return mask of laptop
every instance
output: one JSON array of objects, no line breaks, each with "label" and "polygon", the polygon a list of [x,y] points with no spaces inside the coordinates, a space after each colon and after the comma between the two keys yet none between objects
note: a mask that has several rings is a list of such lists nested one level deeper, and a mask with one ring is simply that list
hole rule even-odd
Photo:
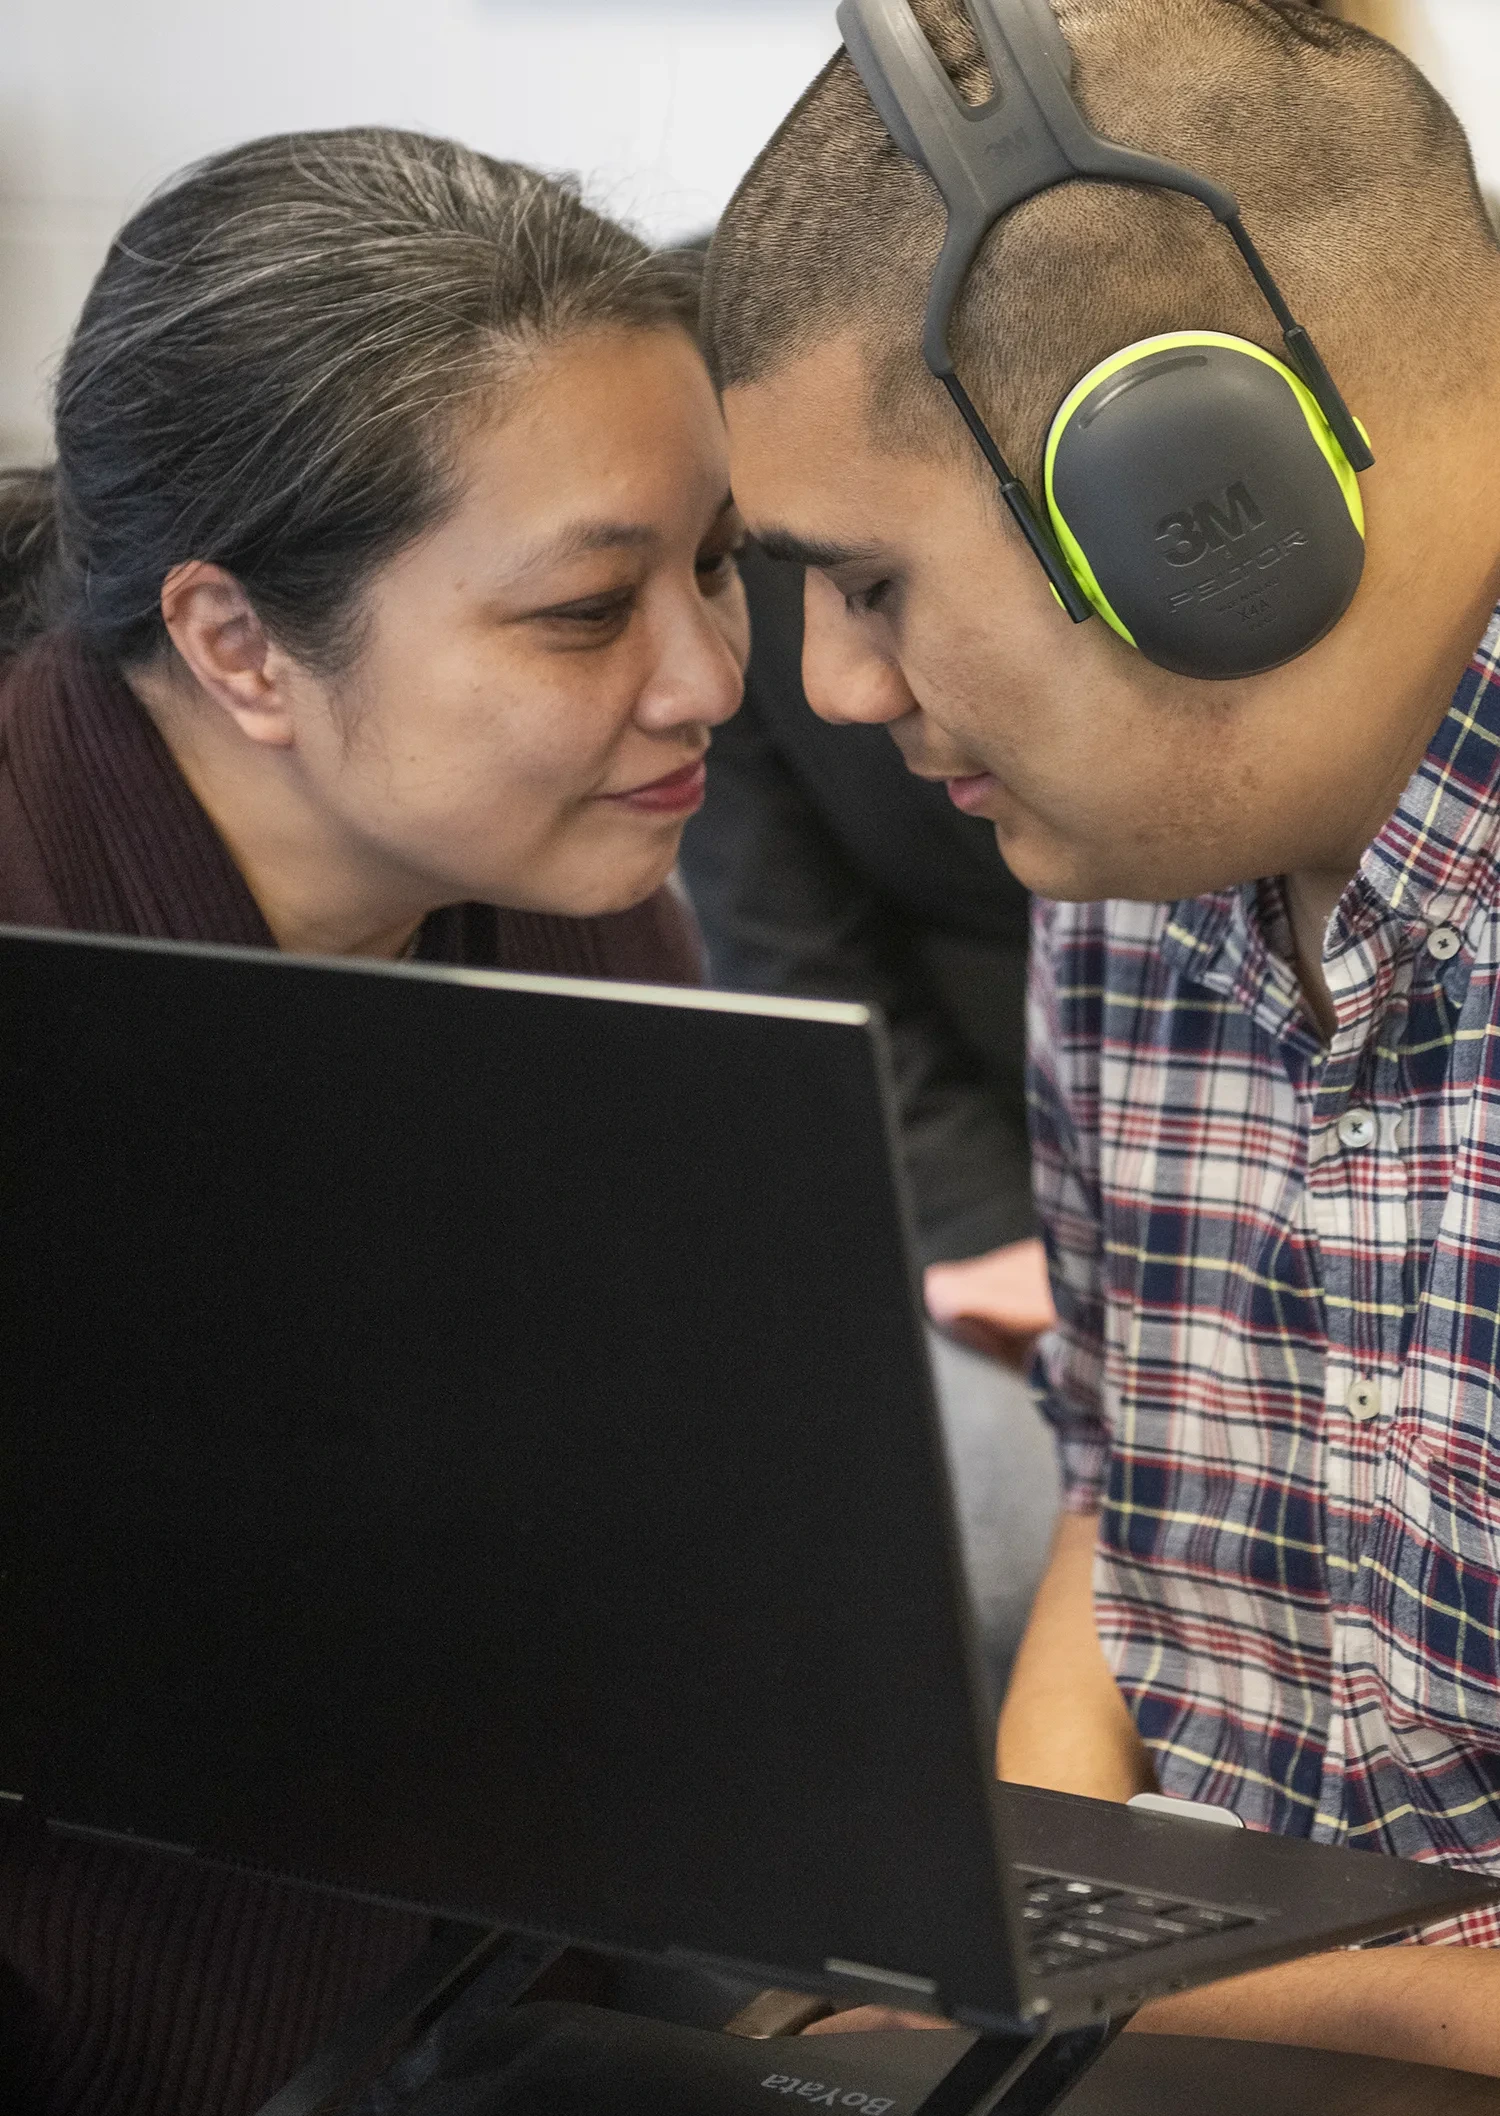
[{"label": "laptop", "polygon": [[860,1007],[4,930],[0,953],[0,1813],[631,1955],[729,1968],[775,1985],[934,2011],[990,2036],[1087,2028],[1167,1991],[1429,1921],[1500,1898],[1484,1877],[998,1784],[924,1335],[880,1024]]}]

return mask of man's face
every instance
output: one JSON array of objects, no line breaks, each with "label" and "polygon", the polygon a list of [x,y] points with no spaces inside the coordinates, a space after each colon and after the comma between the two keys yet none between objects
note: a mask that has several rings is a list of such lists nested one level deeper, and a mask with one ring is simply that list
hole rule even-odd
[{"label": "man's face", "polygon": [[726,393],[734,489],[752,533],[809,562],[804,679],[814,709],[831,722],[884,722],[916,775],[946,781],[959,807],[993,821],[1004,859],[1025,884],[1049,897],[1171,899],[1283,871],[1353,864],[1395,801],[1426,740],[1414,737],[1399,670],[1388,710],[1371,697],[1371,641],[1356,609],[1328,640],[1287,668],[1240,682],[1193,682],[1156,669],[1099,621],[1072,625],[1007,516],[982,461],[885,452],[868,429],[866,372],[856,340],[823,343],[767,380]]}]

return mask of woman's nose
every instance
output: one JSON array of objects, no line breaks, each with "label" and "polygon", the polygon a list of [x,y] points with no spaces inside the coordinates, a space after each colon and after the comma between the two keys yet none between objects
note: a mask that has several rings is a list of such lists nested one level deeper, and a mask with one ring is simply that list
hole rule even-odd
[{"label": "woman's nose", "polygon": [[871,647],[849,616],[842,596],[831,583],[810,571],[807,577],[804,601],[803,682],[812,710],[829,723],[883,725],[903,718],[914,709],[915,702],[898,665]]},{"label": "woman's nose", "polygon": [[741,705],[744,687],[742,656],[707,608],[700,608],[674,626],[661,644],[658,660],[637,702],[637,724],[656,733],[687,724],[716,726],[731,718]]}]

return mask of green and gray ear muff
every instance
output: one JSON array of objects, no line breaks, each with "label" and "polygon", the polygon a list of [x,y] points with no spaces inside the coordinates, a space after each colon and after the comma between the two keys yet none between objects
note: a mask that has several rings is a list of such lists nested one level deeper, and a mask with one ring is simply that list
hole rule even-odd
[{"label": "green and gray ear muff", "polygon": [[[1047,0],[964,0],[996,85],[990,102],[973,108],[961,99],[907,0],[841,0],[837,18],[850,57],[894,143],[932,178],[947,208],[947,233],[930,287],[922,350],[997,478],[1001,496],[1068,616],[1080,623],[1096,612],[1155,664],[1206,681],[1252,675],[1292,659],[1320,640],[1346,611],[1362,574],[1365,524],[1355,476],[1374,463],[1367,439],[1243,226],[1235,196],[1209,178],[1096,135],[1071,92],[1072,56]],[[1045,510],[1011,469],[954,369],[948,330],[969,272],[991,227],[1022,201],[1076,178],[1177,191],[1202,203],[1230,235],[1280,327],[1286,362],[1250,342],[1204,330],[1133,344],[1086,375],[1061,406],[1047,445]]]},{"label": "green and gray ear muff", "polygon": [[1325,635],[1349,607],[1364,563],[1364,513],[1355,472],[1310,390],[1284,363],[1250,342],[1212,332],[1188,332],[1144,340],[1096,366],[1069,394],[1053,423],[1045,456],[1045,489],[1049,517],[1071,572],[1092,605],[1119,635],[1160,666],[1191,677],[1226,678],[1264,671],[1297,657]]}]

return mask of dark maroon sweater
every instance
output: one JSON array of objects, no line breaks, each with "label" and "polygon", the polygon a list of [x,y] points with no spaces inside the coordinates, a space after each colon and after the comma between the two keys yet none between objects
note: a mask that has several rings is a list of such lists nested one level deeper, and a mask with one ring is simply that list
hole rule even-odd
[{"label": "dark maroon sweater", "polygon": [[[190,1861],[56,1839],[0,1818],[0,2116],[249,2116],[360,2003],[388,1982],[428,1937],[428,1921],[196,1867]],[[56,636],[37,643],[11,667],[0,690],[0,923],[271,948],[275,942],[246,884],[153,726],[117,674],[76,643]],[[422,958],[548,973],[694,983],[701,970],[691,917],[666,889],[632,912],[587,921],[461,905],[428,918],[418,946]]]}]

